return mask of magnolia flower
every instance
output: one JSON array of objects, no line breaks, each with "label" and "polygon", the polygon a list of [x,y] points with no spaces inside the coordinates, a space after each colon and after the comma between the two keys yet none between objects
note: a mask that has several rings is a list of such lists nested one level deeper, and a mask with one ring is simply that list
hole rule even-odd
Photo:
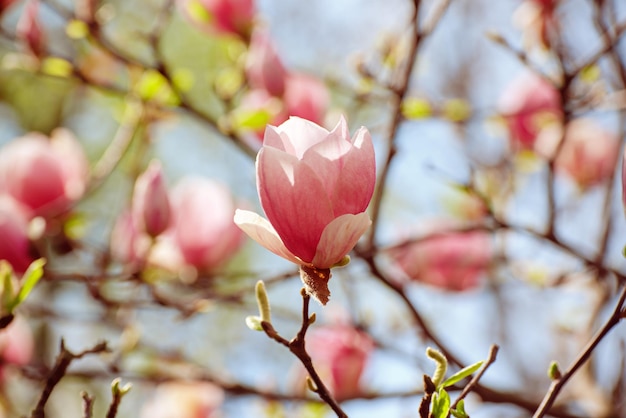
[{"label": "magnolia flower", "polygon": [[[342,261],[371,223],[369,216],[365,212],[372,196],[376,179],[374,149],[369,132],[363,127],[351,138],[344,118],[330,132],[312,122],[297,117],[293,117],[278,127],[270,126],[266,129],[263,147],[258,153],[256,162],[258,194],[267,219],[251,211],[237,210],[235,214],[235,223],[253,239],[274,253],[307,269],[314,269],[313,276],[319,275],[322,281],[330,278],[328,269]],[[307,289],[324,304],[328,299],[327,288],[324,284],[319,295],[314,289]],[[306,286],[312,287],[303,276]]]},{"label": "magnolia flower", "polygon": [[296,73],[288,76],[285,82],[285,89],[283,99],[286,112],[291,116],[301,117],[317,124],[322,124],[329,104],[329,93],[324,83],[318,79],[309,75]]},{"label": "magnolia flower", "polygon": [[542,133],[550,135],[554,132],[550,128],[559,125],[562,117],[561,101],[559,93],[551,83],[533,73],[526,73],[516,79],[502,92],[498,107],[501,114],[505,119],[512,145],[517,149],[533,150],[536,142]]},{"label": "magnolia flower", "polygon": [[409,244],[392,251],[391,256],[401,269],[412,279],[451,291],[462,291],[471,289],[478,286],[480,277],[485,273],[490,264],[492,255],[491,242],[489,237],[486,233],[478,231],[460,232],[438,234]]},{"label": "magnolia flower", "polygon": [[280,97],[284,93],[285,87],[285,80],[287,76],[287,72],[278,56],[267,30],[262,29],[258,29],[253,32],[246,60],[246,74],[249,85],[254,89],[261,89],[265,90],[272,96]]},{"label": "magnolia flower", "polygon": [[170,205],[167,191],[160,163],[153,161],[146,170],[136,180],[133,194],[132,205],[132,210],[135,226],[146,232],[150,236],[155,237],[164,231],[168,227],[170,219]]},{"label": "magnolia flower", "polygon": [[238,249],[242,242],[242,232],[233,224],[232,214],[234,210],[234,202],[229,190],[222,185],[208,179],[199,178],[185,178],[174,187],[170,194],[172,213],[172,221],[169,228],[160,237],[151,255],[151,262],[175,271],[180,271],[192,266],[196,271],[211,272],[231,258]]},{"label": "magnolia flower", "polygon": [[570,177],[583,189],[600,183],[613,175],[620,146],[619,140],[612,134],[604,130],[590,119],[577,119],[568,123],[565,130],[564,143],[554,162],[555,169],[559,172],[565,173]]},{"label": "magnolia flower", "polygon": [[28,323],[21,316],[16,316],[10,324],[5,328],[0,330],[0,383],[5,380],[4,366],[11,364],[21,366],[29,363],[34,353],[34,341],[32,333]]},{"label": "magnolia flower", "polygon": [[28,227],[29,221],[29,210],[9,196],[0,194],[0,260],[6,260],[12,267],[15,272],[23,273],[34,259],[30,254],[29,249]]},{"label": "magnolia flower", "polygon": [[18,201],[31,209],[34,216],[53,217],[67,211],[73,203],[81,197],[85,190],[88,173],[88,162],[79,144],[71,133],[67,129],[59,128],[53,131],[50,139],[39,133],[31,133],[16,139],[0,149],[0,192],[7,193]]},{"label": "magnolia flower", "polygon": [[246,38],[249,36],[253,23],[255,12],[255,7],[254,0],[177,0],[178,3],[182,10],[184,16],[193,24],[202,30],[219,32],[219,33],[240,35]]},{"label": "magnolia flower", "polygon": [[44,36],[39,19],[39,0],[28,0],[23,12],[17,24],[16,31],[17,37],[23,41],[29,50],[35,57],[43,57],[45,47],[44,42]]},{"label": "magnolia flower", "polygon": [[170,382],[161,384],[157,387],[151,400],[144,405],[140,416],[143,418],[208,418],[217,417],[217,411],[222,403],[224,396],[223,391],[218,387],[212,384],[204,382]]},{"label": "magnolia flower", "polygon": [[312,359],[314,367],[335,399],[340,402],[347,399],[358,397],[362,392],[360,382],[361,377],[374,347],[374,342],[368,335],[348,325],[342,325],[326,326],[312,329],[307,336],[307,349]]}]

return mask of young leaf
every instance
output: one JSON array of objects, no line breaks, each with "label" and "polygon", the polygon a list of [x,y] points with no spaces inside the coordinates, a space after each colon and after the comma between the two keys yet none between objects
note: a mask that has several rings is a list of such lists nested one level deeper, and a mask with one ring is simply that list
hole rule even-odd
[{"label": "young leaf", "polygon": [[450,398],[448,393],[442,388],[437,393],[433,394],[433,398],[432,408],[430,416],[434,418],[447,418],[450,406]]},{"label": "young leaf", "polygon": [[478,362],[466,367],[454,374],[443,382],[441,385],[443,387],[447,387],[451,386],[469,376],[479,369],[485,361],[481,361]]},{"label": "young leaf", "polygon": [[451,409],[450,412],[455,418],[469,418],[469,417],[465,411],[464,406],[464,401],[462,398],[457,404],[456,409]]},{"label": "young leaf", "polygon": [[9,305],[8,307],[9,313],[23,302],[43,275],[43,267],[47,261],[43,258],[41,258],[34,261],[30,264],[21,281],[21,287],[18,293]]}]

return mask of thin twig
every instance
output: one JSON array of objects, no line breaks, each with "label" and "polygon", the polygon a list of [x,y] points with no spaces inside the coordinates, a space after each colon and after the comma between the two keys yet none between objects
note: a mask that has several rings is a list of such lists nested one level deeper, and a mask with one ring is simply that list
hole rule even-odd
[{"label": "thin twig", "polygon": [[495,362],[499,348],[498,345],[493,344],[490,348],[488,357],[485,362],[482,366],[480,370],[476,373],[467,385],[463,389],[461,393],[451,406],[451,409],[455,409],[458,403],[462,400],[477,386],[479,381],[490,366]]},{"label": "thin twig", "polygon": [[54,388],[65,374],[67,369],[73,360],[79,359],[86,355],[109,351],[106,342],[99,343],[92,348],[75,354],[66,349],[63,340],[61,340],[60,347],[60,352],[56,360],[55,365],[49,374],[46,380],[45,386],[42,392],[39,400],[35,408],[31,414],[31,418],[44,418],[45,416],[44,408]]},{"label": "thin twig", "polygon": [[612,314],[605,324],[583,350],[571,366],[562,374],[560,378],[553,380],[551,385],[540,405],[533,416],[533,418],[540,418],[546,415],[549,411],[561,390],[569,380],[576,372],[590,357],[593,351],[596,347],[615,325],[619,323],[623,316],[622,307],[626,298],[626,284],[622,289],[619,299]]}]

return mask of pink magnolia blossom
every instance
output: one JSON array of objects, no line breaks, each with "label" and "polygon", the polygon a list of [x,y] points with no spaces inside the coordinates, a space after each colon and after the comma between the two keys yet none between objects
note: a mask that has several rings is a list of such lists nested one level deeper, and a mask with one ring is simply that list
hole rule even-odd
[{"label": "pink magnolia blossom", "polygon": [[15,365],[20,366],[28,364],[32,358],[34,351],[34,339],[28,323],[21,316],[16,316],[10,324],[5,328],[0,330],[0,382],[5,380],[3,365]]},{"label": "pink magnolia blossom", "polygon": [[312,359],[315,368],[335,399],[341,401],[359,396],[362,392],[360,380],[374,347],[374,342],[368,335],[349,325],[339,324],[341,325],[326,326],[312,329],[307,336],[307,349]]},{"label": "pink magnolia blossom", "polygon": [[274,47],[268,31],[259,27],[253,32],[248,51],[246,65],[246,73],[249,85],[254,89],[262,89],[267,91],[270,95],[278,97],[282,96],[285,90],[285,80],[287,77],[287,72],[282,63]]},{"label": "pink magnolia blossom", "polygon": [[220,406],[223,402],[224,395],[222,389],[212,384],[204,382],[171,382],[160,384],[155,391],[153,396],[143,407],[140,418],[213,418],[218,416],[217,412]]},{"label": "pink magnolia blossom", "polygon": [[564,143],[554,163],[555,169],[570,176],[580,187],[584,189],[602,182],[613,175],[619,152],[620,144],[616,136],[604,130],[590,119],[576,119],[567,124],[564,139]]},{"label": "pink magnolia blossom", "polygon": [[27,0],[27,2],[23,12],[17,24],[16,31],[16,36],[24,42],[32,54],[38,57],[42,57],[45,49],[44,40],[44,36],[39,19],[39,0]]},{"label": "pink magnolia blossom", "polygon": [[374,149],[369,132],[363,127],[351,138],[344,118],[330,132],[312,122],[292,116],[288,121],[277,127],[269,126],[265,132],[264,143],[257,156],[257,188],[266,219],[251,211],[237,210],[235,214],[235,223],[251,237],[269,250],[299,265],[322,269],[327,269],[340,262],[353,247],[372,222],[365,211],[372,196],[376,179]]},{"label": "pink magnolia blossom", "polygon": [[309,75],[296,73],[288,76],[285,83],[285,89],[283,99],[286,112],[291,116],[296,116],[321,125],[324,121],[325,116],[330,100],[328,91],[324,83],[318,79]]},{"label": "pink magnolia blossom", "polygon": [[516,149],[533,150],[539,135],[546,129],[559,124],[562,117],[562,112],[560,96],[554,86],[544,79],[532,73],[526,73],[516,79],[502,92],[498,107],[501,114],[505,118],[511,142]]},{"label": "pink magnolia blossom", "polygon": [[136,267],[142,265],[147,257],[150,246],[150,240],[149,236],[137,227],[133,216],[130,210],[124,210],[118,217],[113,227],[110,238],[110,242],[111,254],[116,261]]},{"label": "pink magnolia blossom", "polygon": [[222,185],[211,180],[200,177],[196,178],[185,178],[173,188],[170,195],[172,211],[172,223],[158,243],[152,258],[154,263],[176,270],[180,270],[187,266],[193,266],[197,271],[210,272],[224,264],[239,248],[242,242],[242,233],[233,222],[232,215],[234,208],[233,198],[228,189]]},{"label": "pink magnolia blossom", "polygon": [[154,160],[146,170],[136,180],[133,194],[132,205],[132,210],[135,226],[146,232],[150,236],[155,237],[164,231],[168,227],[170,220],[170,206],[169,199],[160,163]]},{"label": "pink magnolia blossom", "polygon": [[451,291],[463,291],[478,287],[480,277],[485,273],[491,263],[492,251],[490,238],[486,233],[478,231],[471,232],[463,232],[443,233],[408,244],[393,251],[392,257],[402,270],[412,279]]},{"label": "pink magnolia blossom", "polygon": [[28,224],[30,215],[28,209],[9,196],[0,194],[0,260],[5,260],[9,262],[16,273],[23,273],[34,259],[29,252]]},{"label": "pink magnolia blossom", "polygon": [[248,38],[252,29],[254,17],[256,12],[254,0],[178,0],[178,3],[182,10],[184,16],[193,24],[201,30],[226,34],[233,34]]},{"label": "pink magnolia blossom", "polygon": [[88,173],[88,163],[80,146],[74,137],[68,130],[60,128],[53,131],[50,138],[38,133],[31,133],[16,139],[0,149],[0,192],[7,193],[18,201],[31,209],[36,216],[52,217],[67,211],[74,202],[82,196],[85,190]]}]

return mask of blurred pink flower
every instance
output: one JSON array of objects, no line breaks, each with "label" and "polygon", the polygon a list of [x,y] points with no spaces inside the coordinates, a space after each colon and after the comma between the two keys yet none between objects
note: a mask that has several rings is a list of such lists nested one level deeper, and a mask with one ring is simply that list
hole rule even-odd
[{"label": "blurred pink flower", "polygon": [[154,392],[153,397],[142,407],[141,418],[212,418],[217,417],[217,411],[223,402],[224,395],[222,389],[212,384],[204,382],[170,382],[160,384]]},{"label": "blurred pink flower", "polygon": [[367,334],[349,325],[342,325],[325,326],[314,328],[307,334],[307,349],[313,361],[314,367],[336,400],[341,401],[359,396],[362,392],[360,383],[361,377],[374,347],[374,342]]},{"label": "blurred pink flower", "polygon": [[285,89],[283,99],[286,112],[289,116],[295,116],[303,118],[320,125],[323,124],[325,116],[330,100],[328,91],[325,84],[317,78],[304,74],[290,74],[286,80]]},{"label": "blurred pink flower", "polygon": [[564,143],[554,163],[556,170],[570,176],[580,187],[584,189],[602,182],[613,175],[617,162],[620,146],[619,139],[614,135],[604,130],[590,119],[575,119],[567,124],[564,139]]},{"label": "blurred pink flower", "polygon": [[34,339],[29,325],[26,320],[19,316],[16,316],[8,327],[0,330],[0,381],[5,381],[4,370],[4,365],[11,364],[21,366],[28,364],[32,358],[34,351]]},{"label": "blurred pink flower", "polygon": [[250,35],[253,26],[253,22],[256,11],[254,0],[177,0],[178,5],[181,7],[183,15],[193,24],[201,30],[226,34],[235,34],[247,39]]},{"label": "blurred pink flower", "polygon": [[242,242],[243,235],[233,222],[232,215],[234,208],[233,198],[229,190],[220,184],[208,179],[198,177],[196,178],[185,178],[173,188],[170,194],[172,213],[172,224],[156,244],[162,248],[155,249],[153,261],[166,267],[179,270],[187,265],[203,272],[211,272],[222,265],[235,254]]},{"label": "blurred pink flower", "polygon": [[137,267],[143,264],[148,254],[150,246],[150,239],[148,235],[137,228],[134,219],[130,210],[124,210],[118,217],[113,227],[110,238],[110,249],[112,257],[116,260],[122,263]]},{"label": "blurred pink flower", "polygon": [[53,131],[50,139],[39,133],[31,133],[14,140],[0,149],[0,192],[8,193],[18,201],[32,209],[34,216],[53,217],[67,211],[75,201],[82,197],[85,190],[88,174],[88,163],[82,149],[70,131],[59,127]]},{"label": "blurred pink flower", "polygon": [[39,19],[39,0],[28,0],[22,14],[17,24],[16,31],[17,37],[25,43],[31,53],[37,57],[42,57],[45,51],[44,36]]},{"label": "blurred pink flower", "polygon": [[480,277],[485,273],[490,264],[492,256],[491,240],[488,234],[480,231],[473,231],[469,232],[454,232],[437,234],[392,250],[391,256],[403,271],[412,279],[451,291],[465,291],[478,286]]},{"label": "blurred pink flower", "polygon": [[254,89],[262,89],[267,91],[270,95],[278,97],[282,96],[285,90],[285,80],[287,76],[287,72],[282,63],[274,47],[268,31],[262,28],[257,28],[252,35],[246,60],[246,73],[249,85]]},{"label": "blurred pink flower", "polygon": [[500,114],[505,118],[511,142],[515,149],[533,150],[539,135],[547,128],[559,124],[562,118],[562,112],[560,96],[558,90],[546,80],[532,73],[525,73],[512,81],[501,95],[498,106]]},{"label": "blurred pink flower", "polygon": [[132,201],[132,213],[134,220],[134,225],[151,236],[155,237],[164,231],[169,226],[170,218],[170,206],[168,194],[162,172],[161,166],[158,161],[152,161],[144,173],[143,173],[136,179]]},{"label": "blurred pink flower", "polygon": [[17,202],[10,196],[0,194],[0,260],[5,260],[9,262],[16,273],[23,273],[34,259],[29,252],[28,226],[30,217],[28,208],[25,207]]},{"label": "blurred pink flower", "polygon": [[365,211],[372,196],[376,179],[374,149],[369,132],[363,126],[351,139],[345,119],[341,120],[331,132],[311,122],[297,117],[293,117],[278,127],[269,126],[265,132],[264,143],[257,156],[257,187],[261,203],[268,220],[251,211],[237,210],[235,214],[235,223],[252,238],[272,252],[297,264],[322,269],[327,269],[339,262],[353,247],[372,222]]}]

